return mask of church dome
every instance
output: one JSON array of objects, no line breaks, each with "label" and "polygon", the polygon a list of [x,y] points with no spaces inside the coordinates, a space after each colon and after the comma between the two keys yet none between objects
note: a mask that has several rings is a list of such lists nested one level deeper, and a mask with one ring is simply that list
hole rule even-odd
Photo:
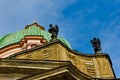
[{"label": "church dome", "polygon": [[[26,29],[10,34],[8,34],[2,37],[0,37],[0,48],[2,48],[6,46],[10,45],[17,42],[20,42],[22,38],[23,39],[25,36],[30,35],[34,35],[32,36],[37,35],[39,35],[45,37],[43,38],[47,40],[47,42],[50,42],[51,36],[51,34],[43,29],[45,28],[36,23],[32,23],[34,24],[28,25],[24,28]],[[64,43],[64,44],[70,48],[71,48],[71,47],[67,40],[59,36],[58,35],[58,39]]]}]

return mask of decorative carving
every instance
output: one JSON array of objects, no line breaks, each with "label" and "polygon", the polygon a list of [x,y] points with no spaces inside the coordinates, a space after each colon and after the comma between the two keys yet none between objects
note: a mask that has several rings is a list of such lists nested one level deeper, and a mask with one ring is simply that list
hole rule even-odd
[{"label": "decorative carving", "polygon": [[94,62],[93,60],[88,58],[89,59],[85,59],[86,63],[85,61],[87,71],[89,75],[94,76],[96,76],[96,74]]},{"label": "decorative carving", "polygon": [[[109,66],[108,68],[108,63],[104,60],[98,60],[100,68],[100,73],[103,75],[110,75]],[[104,72],[104,70],[105,70],[105,71]]]},{"label": "decorative carving", "polygon": [[24,56],[28,59],[31,59],[32,57],[32,55],[30,54],[28,54]]},{"label": "decorative carving", "polygon": [[76,59],[75,55],[69,54],[68,56],[70,60],[73,64],[74,65],[76,65]]},{"label": "decorative carving", "polygon": [[45,60],[49,60],[50,58],[50,56],[49,49],[43,49],[42,52],[42,59]]},{"label": "decorative carving", "polygon": [[51,41],[53,41],[57,39],[58,33],[59,30],[58,25],[53,26],[52,24],[48,25],[50,26],[50,29],[48,29],[49,33],[53,34],[51,36]]},{"label": "decorative carving", "polygon": [[23,46],[22,49],[25,50],[26,50],[37,47],[39,45],[37,44],[27,44]]},{"label": "decorative carving", "polygon": [[41,36],[26,36],[22,39],[21,40],[20,44],[22,48],[22,50],[26,50],[37,47],[38,46],[43,45],[47,43],[47,40],[45,39]]},{"label": "decorative carving", "polygon": [[94,49],[94,52],[97,53],[101,51],[101,43],[99,39],[99,38],[94,37],[92,41],[91,39],[90,41]]}]

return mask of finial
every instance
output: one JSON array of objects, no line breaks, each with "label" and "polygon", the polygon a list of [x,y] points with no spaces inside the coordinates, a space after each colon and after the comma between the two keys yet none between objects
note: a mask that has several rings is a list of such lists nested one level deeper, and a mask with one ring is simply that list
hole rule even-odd
[{"label": "finial", "polygon": [[34,22],[35,23],[37,23],[37,19],[35,17]]}]

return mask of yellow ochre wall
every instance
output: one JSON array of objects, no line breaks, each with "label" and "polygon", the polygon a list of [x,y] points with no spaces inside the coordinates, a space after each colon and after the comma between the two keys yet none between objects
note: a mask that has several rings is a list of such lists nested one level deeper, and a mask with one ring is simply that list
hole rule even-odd
[{"label": "yellow ochre wall", "polygon": [[73,51],[70,49],[69,49],[61,44],[59,43],[53,43],[55,44],[51,44],[40,48],[35,50],[30,50],[32,51],[25,52],[14,57],[12,58],[21,59],[30,59],[45,60],[58,60],[67,61],[71,61],[74,66],[79,70],[84,73],[95,78],[101,78],[106,79],[104,78],[108,79],[111,78],[115,78],[112,68],[112,64],[111,66],[110,61],[107,55],[102,55],[102,52],[100,55],[94,54],[89,54],[91,55],[79,53],[75,51]]}]

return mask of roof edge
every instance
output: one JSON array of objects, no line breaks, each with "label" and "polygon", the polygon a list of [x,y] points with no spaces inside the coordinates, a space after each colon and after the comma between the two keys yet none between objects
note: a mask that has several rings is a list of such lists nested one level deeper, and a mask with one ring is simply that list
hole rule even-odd
[{"label": "roof edge", "polygon": [[[57,41],[48,42],[47,44],[36,47],[28,50],[19,52],[14,54],[7,57],[6,58],[6,59],[10,59],[20,54],[25,53],[36,50],[42,48],[43,48],[49,45],[59,43],[63,46],[69,51],[77,55],[82,55],[83,56],[90,57],[103,56],[107,56],[111,62],[109,55],[105,53],[97,54],[87,54],[75,51],[71,49],[61,41],[59,40],[55,40]],[[111,64],[112,66],[112,63]]]}]

